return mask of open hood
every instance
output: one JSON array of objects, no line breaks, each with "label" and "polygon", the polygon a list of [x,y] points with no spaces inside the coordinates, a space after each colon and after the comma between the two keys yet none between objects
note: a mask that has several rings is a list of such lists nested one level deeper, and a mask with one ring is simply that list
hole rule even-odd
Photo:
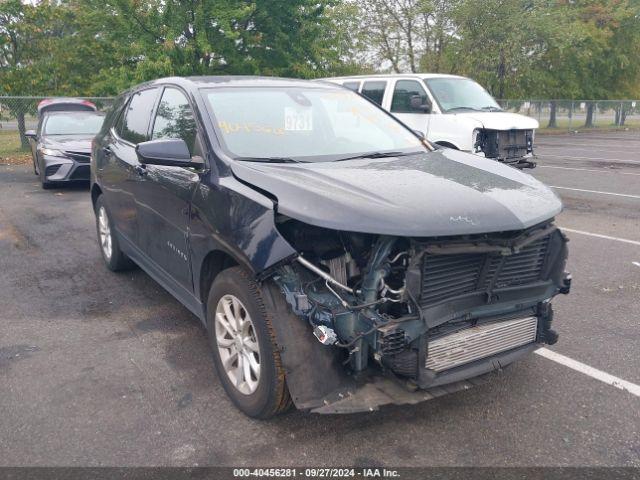
[{"label": "open hood", "polygon": [[454,114],[459,117],[468,118],[475,120],[481,123],[484,128],[496,130],[527,129],[535,129],[539,128],[539,122],[536,120],[527,116],[508,112],[484,112],[469,111]]},{"label": "open hood", "polygon": [[309,224],[337,230],[416,237],[444,236],[521,230],[550,219],[560,212],[562,207],[559,198],[548,188],[528,174],[496,162],[450,149],[403,157],[379,159],[361,159],[337,162],[298,164],[274,164],[234,161],[231,167],[235,177],[277,197],[277,212]]}]

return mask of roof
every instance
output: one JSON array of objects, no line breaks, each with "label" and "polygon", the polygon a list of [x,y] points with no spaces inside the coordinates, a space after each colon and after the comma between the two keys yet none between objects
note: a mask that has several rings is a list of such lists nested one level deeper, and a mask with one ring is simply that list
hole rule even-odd
[{"label": "roof", "polygon": [[172,83],[187,88],[195,88],[218,87],[223,86],[228,87],[258,87],[262,86],[277,87],[298,87],[327,88],[334,88],[332,85],[315,82],[308,80],[276,77],[258,76],[193,76],[189,77],[168,77],[158,79],[133,87],[134,90],[144,85],[151,85]]},{"label": "roof", "polygon": [[364,75],[346,76],[325,78],[322,80],[332,81],[341,80],[360,80],[372,78],[388,79],[403,78],[413,78],[417,79],[436,78],[467,78],[459,75],[433,73],[396,73],[392,74],[378,74]]}]

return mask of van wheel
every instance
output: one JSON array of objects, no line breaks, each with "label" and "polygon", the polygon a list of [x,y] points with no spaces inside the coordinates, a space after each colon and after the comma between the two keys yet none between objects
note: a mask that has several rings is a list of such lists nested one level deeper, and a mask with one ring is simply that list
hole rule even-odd
[{"label": "van wheel", "polygon": [[113,271],[119,271],[129,269],[133,266],[132,262],[120,249],[118,240],[113,227],[111,217],[101,195],[96,200],[95,206],[96,224],[99,245],[102,256],[108,268]]},{"label": "van wheel", "polygon": [[234,267],[223,271],[216,277],[209,294],[207,305],[207,318],[208,334],[216,370],[226,392],[237,408],[250,417],[265,419],[288,410],[292,404],[285,379],[285,374],[275,340],[275,335],[271,321],[272,315],[265,306],[260,288],[247,272],[239,267]]}]

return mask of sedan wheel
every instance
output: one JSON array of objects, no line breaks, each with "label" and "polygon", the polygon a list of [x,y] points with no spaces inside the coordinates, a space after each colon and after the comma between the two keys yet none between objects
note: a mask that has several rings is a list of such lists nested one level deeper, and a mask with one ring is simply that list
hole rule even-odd
[{"label": "sedan wheel", "polygon": [[218,302],[215,315],[215,331],[218,351],[225,371],[232,383],[239,392],[245,395],[250,395],[257,389],[260,378],[260,360],[259,347],[256,336],[256,332],[250,316],[246,308],[238,298],[232,295],[224,295]]}]

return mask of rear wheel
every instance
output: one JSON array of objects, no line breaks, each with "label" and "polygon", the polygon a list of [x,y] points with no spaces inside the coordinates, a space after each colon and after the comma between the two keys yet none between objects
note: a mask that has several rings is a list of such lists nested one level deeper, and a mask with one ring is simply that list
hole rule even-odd
[{"label": "rear wheel", "polygon": [[125,270],[131,268],[133,264],[129,258],[121,251],[117,237],[112,227],[111,217],[101,195],[96,201],[95,207],[96,219],[96,225],[100,250],[106,265],[110,270],[115,271]]},{"label": "rear wheel", "polygon": [[209,337],[216,369],[225,390],[235,405],[248,416],[265,419],[287,410],[292,405],[285,379],[285,374],[275,340],[275,336],[271,321],[272,316],[265,306],[260,288],[241,267],[234,267],[223,271],[216,277],[209,294],[207,306],[208,316],[207,320]]}]

